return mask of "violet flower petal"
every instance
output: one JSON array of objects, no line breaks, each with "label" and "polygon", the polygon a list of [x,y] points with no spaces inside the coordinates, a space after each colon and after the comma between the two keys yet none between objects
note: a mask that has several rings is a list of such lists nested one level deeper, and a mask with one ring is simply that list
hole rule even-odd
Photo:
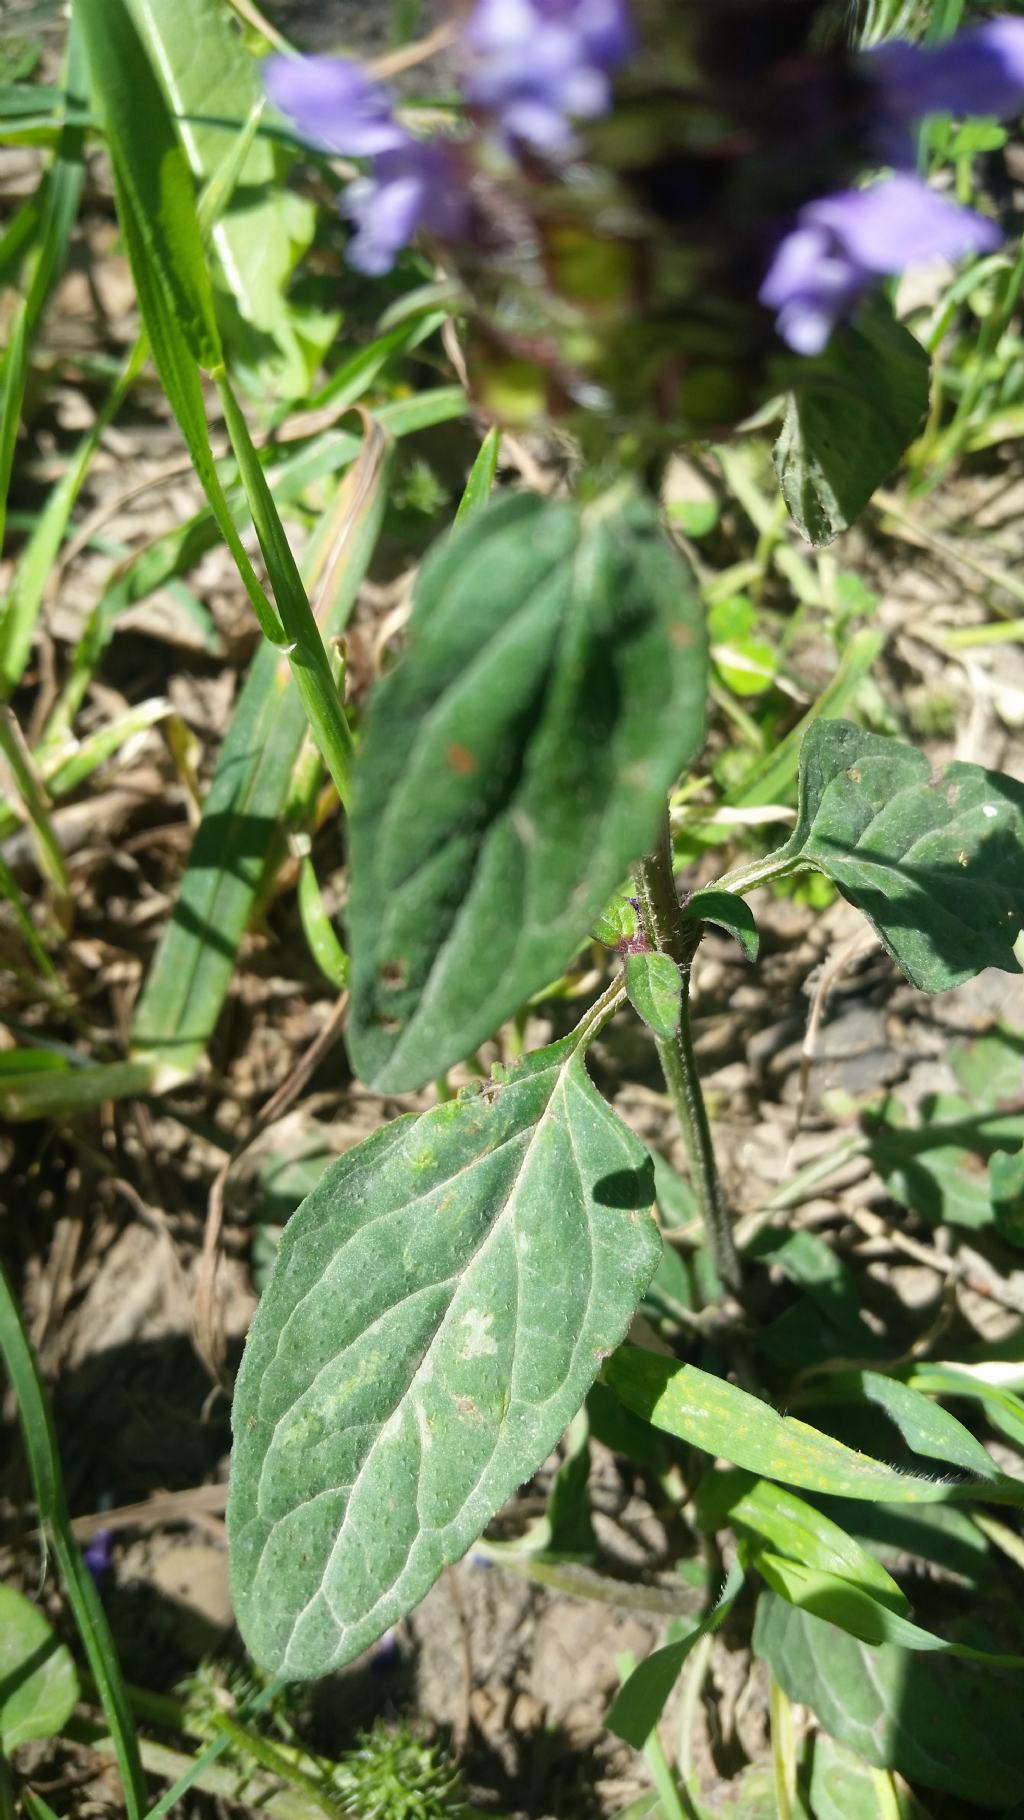
[{"label": "violet flower petal", "polygon": [[960,34],[942,45],[924,46],[898,41],[886,42],[867,53],[867,67],[876,87],[888,121],[895,127],[910,125],[931,112],[1012,118],[1024,110],[1024,19],[1000,17]]},{"label": "violet flower petal", "polygon": [[325,56],[298,58],[271,56],[264,63],[264,81],[269,96],[280,111],[293,119],[304,137],[345,156],[367,156],[392,151],[408,143],[410,135],[394,120],[392,99],[384,88],[370,80],[357,62]]},{"label": "violet flower petal", "polygon": [[782,340],[796,352],[809,356],[822,352],[834,327],[849,315],[879,276],[897,273],[909,265],[940,256],[955,260],[967,253],[989,251],[1000,242],[997,225],[947,200],[916,178],[896,174],[861,190],[849,190],[816,200],[800,210],[793,228],[779,241],[758,293],[761,302],[776,313],[776,328]]},{"label": "violet flower petal", "polygon": [[808,204],[800,213],[800,224],[820,227],[830,232],[851,260],[870,274],[898,273],[910,265],[938,257],[954,260],[972,252],[992,251],[1003,237],[995,223],[947,199],[922,181],[906,174],[897,174],[861,189],[844,191]]},{"label": "violet flower petal", "polygon": [[467,225],[468,203],[446,147],[410,139],[406,145],[375,158],[369,176],[350,182],[344,198],[344,211],[358,229],[348,248],[348,263],[367,276],[381,276],[392,268],[398,253],[407,245],[421,226],[445,239],[458,240]]},{"label": "violet flower petal", "polygon": [[608,109],[611,97],[610,74],[629,52],[633,40],[626,0],[477,0],[463,40],[471,57],[464,87],[469,102],[494,115],[506,138],[528,142],[550,152],[566,148],[572,144],[571,120],[597,117]]}]

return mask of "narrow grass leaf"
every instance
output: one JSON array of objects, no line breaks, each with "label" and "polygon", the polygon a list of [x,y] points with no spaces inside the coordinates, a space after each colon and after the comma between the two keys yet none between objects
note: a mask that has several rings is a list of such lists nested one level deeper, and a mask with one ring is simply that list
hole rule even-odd
[{"label": "narrow grass leaf", "polygon": [[870,628],[861,628],[846,644],[835,675],[798,723],[747,775],[742,784],[732,791],[726,800],[730,807],[749,808],[790,801],[798,777],[801,748],[808,731],[817,721],[835,718],[851,707],[859,689],[884,647],[884,634]]},{"label": "narrow grass leaf", "polygon": [[284,643],[286,639],[241,543],[213,460],[199,370],[219,371],[223,358],[190,170],[164,95],[124,0],[75,0],[113,164],[115,196],[143,321],[157,369],[220,531],[230,550],[264,634],[273,642]]},{"label": "narrow grass leaf", "polygon": [[[256,654],[221,748],[170,924],[152,964],[133,1016],[132,1043],[135,1054],[156,1056],[176,1078],[189,1074],[205,1051],[218,1018],[263,874],[284,814],[307,727],[305,710],[286,660],[267,643]],[[364,456],[344,481],[331,511],[321,526],[310,557],[309,582],[320,591],[323,632],[329,640],[344,628],[374,547],[386,501],[389,460],[372,437],[364,445]]]},{"label": "narrow grass leaf", "polygon": [[72,1534],[52,1418],[40,1375],[7,1278],[0,1268],[0,1348],[15,1397],[41,1524],[55,1555],[65,1591],[112,1735],[122,1778],[127,1820],[141,1820],[146,1804],[145,1786],[132,1712],[106,1615],[95,1585]]},{"label": "narrow grass leaf", "polygon": [[[925,1457],[953,1465],[982,1478],[996,1476],[996,1466],[982,1443],[955,1417],[922,1391],[901,1379],[870,1370],[862,1370],[831,1376],[822,1382],[821,1389],[828,1401],[836,1400],[866,1403],[884,1411],[911,1450]],[[812,1402],[818,1392],[816,1386],[811,1394]]]},{"label": "narrow grass leaf", "polygon": [[492,491],[496,474],[501,444],[501,429],[495,424],[487,433],[474,462],[456,513],[455,523],[459,523],[475,514],[488,500]]},{"label": "narrow grass leaf", "polygon": [[312,859],[307,855],[302,859],[297,890],[297,901],[304,934],[312,956],[324,977],[339,992],[347,988],[350,971],[349,958],[339,941],[324,905]]},{"label": "narrow grass leaf", "polygon": [[316,326],[309,312],[293,311],[286,294],[292,271],[313,237],[315,208],[287,186],[286,176],[293,157],[283,141],[250,132],[239,148],[243,127],[265,99],[258,60],[248,50],[228,9],[216,0],[128,0],[130,13],[167,96],[195,183],[204,190],[204,205],[233,163],[231,190],[218,201],[210,238],[217,262],[216,283],[222,295],[220,326],[234,357],[258,376],[262,390],[279,389],[293,398],[307,388],[312,369],[336,326],[336,318],[322,317]]}]

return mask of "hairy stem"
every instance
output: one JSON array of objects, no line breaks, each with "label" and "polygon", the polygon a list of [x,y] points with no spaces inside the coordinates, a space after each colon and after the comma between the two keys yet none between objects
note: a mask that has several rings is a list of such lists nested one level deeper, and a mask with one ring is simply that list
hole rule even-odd
[{"label": "hairy stem", "polygon": [[651,946],[669,955],[680,968],[683,988],[679,1031],[672,1037],[655,1039],[661,1067],[681,1129],[689,1160],[692,1183],[702,1215],[711,1256],[724,1287],[738,1293],[741,1280],[741,1267],[716,1165],[711,1134],[692,1041],[689,994],[692,965],[699,939],[699,926],[683,921],[674,879],[670,831],[667,810],[656,846],[636,869],[635,877],[644,932]]}]

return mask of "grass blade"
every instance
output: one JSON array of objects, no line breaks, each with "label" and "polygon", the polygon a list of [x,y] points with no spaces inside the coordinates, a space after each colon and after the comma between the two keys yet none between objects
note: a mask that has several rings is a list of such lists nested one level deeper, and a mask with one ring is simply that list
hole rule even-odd
[{"label": "grass blade", "polygon": [[[172,922],[155,958],[135,1012],[132,1043],[136,1051],[157,1057],[178,1079],[192,1071],[208,1044],[230,981],[239,942],[250,919],[260,883],[289,799],[292,777],[306,733],[305,711],[280,653],[265,645],[257,652],[216,767]],[[336,637],[346,622],[375,543],[385,502],[389,454],[377,426],[362,459],[348,476],[311,554],[309,578],[322,597],[321,617],[326,638]]]},{"label": "grass blade", "polygon": [[114,1643],[96,1587],[72,1534],[55,1434],[46,1394],[8,1280],[0,1268],[0,1348],[15,1395],[40,1521],[57,1561],[64,1587],[112,1734],[123,1783],[127,1820],[140,1820],[146,1808],[146,1789],[133,1718]]}]

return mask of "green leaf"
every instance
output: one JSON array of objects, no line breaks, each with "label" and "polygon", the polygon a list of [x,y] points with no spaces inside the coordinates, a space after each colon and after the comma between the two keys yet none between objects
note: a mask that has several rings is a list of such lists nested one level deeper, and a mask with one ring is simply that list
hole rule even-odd
[{"label": "green leaf", "polygon": [[[172,919],[157,950],[133,1016],[133,1051],[158,1056],[174,1078],[188,1076],[206,1049],[219,1016],[264,870],[283,816],[307,725],[303,704],[286,661],[274,647],[264,642],[257,650],[217,760]],[[358,467],[341,488],[311,550],[306,568],[312,581],[328,560],[334,563],[326,598],[320,602],[320,620],[325,638],[336,636],[345,626],[376,541],[386,497],[385,485],[370,486]]]},{"label": "green leaf", "polygon": [[998,1152],[992,1157],[990,1168],[990,1184],[995,1223],[1000,1236],[1015,1247],[1024,1248],[1024,1150],[1013,1154]]},{"label": "green leaf", "polygon": [[[626,1405],[651,1422],[708,1453],[761,1475],[816,1492],[876,1501],[929,1502],[947,1499],[966,1488],[906,1474],[857,1452],[795,1418],[780,1416],[771,1406],[722,1379],[631,1346],[621,1347],[605,1368],[605,1380]],[[1004,1492],[1009,1501],[1024,1501],[1024,1486],[999,1480],[1000,1497]],[[992,1497],[993,1485],[974,1488],[977,1496]]]},{"label": "green leaf", "polygon": [[148,1804],[139,1750],[139,1739],[109,1624],[96,1585],[73,1536],[52,1417],[37,1363],[6,1275],[0,1264],[0,1353],[14,1394],[41,1527],[55,1557],[65,1593],[104,1712],[121,1776],[126,1820],[141,1820]]},{"label": "green leaf", "polygon": [[914,1368],[911,1379],[913,1387],[930,1394],[959,1397],[980,1402],[987,1420],[1020,1448],[1024,1450],[1024,1401],[1004,1384],[987,1381],[986,1371],[995,1367],[924,1363]]},{"label": "green leaf", "polygon": [[507,1496],[538,1467],[574,1415],[607,1352],[619,1342],[659,1259],[660,1239],[648,1211],[653,1189],[648,1153],[595,1093],[583,1066],[583,1045],[599,1021],[596,1013],[571,1038],[529,1056],[480,1092],[386,1126],[333,1164],[285,1230],[274,1275],[259,1305],[240,1372],[234,1407],[235,1446],[228,1517],[235,1608],[244,1637],[257,1660],[295,1678],[323,1674],[356,1656],[421,1598],[445,1564],[460,1558]]},{"label": "green leaf", "polygon": [[565,1458],[554,1479],[549,1496],[545,1521],[547,1530],[545,1552],[550,1557],[592,1561],[597,1551],[589,1488],[591,1460],[588,1419],[585,1409],[580,1409],[567,1429]]},{"label": "green leaf", "polygon": [[628,1677],[616,1697],[606,1719],[607,1727],[637,1750],[641,1750],[656,1726],[686,1659],[700,1639],[716,1630],[726,1617],[743,1585],[744,1571],[742,1564],[735,1560],[712,1610],[682,1638],[652,1652]]},{"label": "green leaf", "polygon": [[773,1591],[800,1609],[829,1622],[847,1634],[873,1646],[889,1644],[914,1652],[938,1652],[994,1667],[1024,1669],[1024,1655],[993,1652],[942,1638],[888,1607],[861,1588],[833,1574],[760,1550],[757,1555],[757,1567]]},{"label": "green leaf", "polygon": [[[982,1443],[956,1418],[932,1399],[899,1378],[868,1370],[832,1375],[820,1384],[823,1400],[865,1402],[883,1410],[911,1450],[925,1457],[942,1461],[984,1478],[996,1475],[995,1464]],[[816,1383],[809,1390],[810,1401],[816,1401],[819,1387]]]},{"label": "green leaf", "polygon": [[[144,256],[140,262],[160,293],[160,317],[170,316],[197,364],[209,370],[220,364],[220,342],[211,289],[196,213],[193,181],[160,87],[125,0],[75,0],[76,16],[83,30],[92,79],[106,126],[110,151],[130,212],[133,230]],[[154,341],[154,353],[160,365],[160,351]]]},{"label": "green leaf", "polygon": [[26,1740],[48,1738],[58,1733],[69,1717],[79,1697],[79,1683],[71,1653],[58,1639],[42,1613],[14,1589],[0,1585],[0,1752],[7,1756]]},{"label": "green leaf", "polygon": [[734,807],[753,807],[789,802],[798,773],[800,751],[808,730],[816,721],[836,717],[852,705],[864,681],[884,646],[884,636],[874,629],[863,628],[853,634],[844,647],[835,675],[795,727],[762,758],[755,763],[740,785],[729,793],[726,803]]},{"label": "green leaf", "polygon": [[816,1820],[897,1820],[903,1811],[891,1790],[885,1773],[875,1768],[824,1732],[819,1731],[814,1735],[810,1785],[810,1806]]},{"label": "green leaf", "polygon": [[373,697],[353,790],[349,927],[354,976],[349,1038],[354,1067],[380,1091],[414,1090],[469,1054],[531,995],[561,973],[631,864],[653,840],[665,792],[700,741],[704,699],[704,637],[697,594],[689,571],[661,535],[653,505],[621,491],[580,512],[573,504],[523,495],[494,500],[446,539],[426,563],[418,586],[406,652]]},{"label": "green leaf", "polygon": [[1017,1797],[1024,1772],[1024,1729],[1020,1724],[1020,1681],[1017,1675],[938,1654],[915,1655],[892,1644],[868,1645],[767,1592],[758,1600],[753,1645],[791,1699],[811,1708],[828,1732],[880,1769],[892,1769],[927,1787],[944,1789],[970,1803],[1002,1807]]},{"label": "green leaf", "polygon": [[948,990],[990,965],[1019,974],[1013,947],[1024,919],[1024,784],[974,765],[956,762],[934,776],[924,754],[895,740],[872,734],[844,721],[818,721],[807,731],[800,754],[800,796],[797,827],[778,858],[817,867],[868,918],[890,955],[915,986],[930,992]]},{"label": "green leaf", "polygon": [[921,1106],[921,1123],[906,1126],[898,1101],[886,1106],[884,1118],[867,1120],[870,1159],[892,1197],[935,1224],[942,1222],[975,1229],[991,1225],[994,1219],[990,1165],[998,1146],[1020,1143],[1009,1120],[1001,1131],[1002,1120],[979,1118],[971,1104],[957,1095],[927,1095]]},{"label": "green leaf", "polygon": [[[245,155],[227,206],[212,227],[211,241],[218,261],[224,331],[244,362],[258,371],[264,390],[270,381],[291,397],[305,390],[332,326],[326,319],[320,324],[319,347],[309,346],[310,319],[294,314],[285,295],[292,269],[312,238],[315,217],[313,207],[285,186],[290,157],[281,143],[261,134],[254,138]],[[245,122],[264,97],[258,63],[247,50],[223,0],[128,0],[134,23],[165,88],[193,176],[200,187],[215,179],[230,156]]]},{"label": "green leaf", "polygon": [[265,635],[274,643],[286,640],[241,542],[213,459],[199,369],[220,370],[222,351],[190,171],[166,101],[124,0],[75,0],[75,18],[80,26],[111,155],[116,203],[143,321],[154,362],[221,533],[228,546]]},{"label": "green leaf", "polygon": [[857,325],[839,328],[822,357],[801,363],[797,389],[791,394],[773,458],[787,508],[798,527],[811,544],[827,544],[849,526],[893,469],[922,424],[928,406],[929,358],[921,344],[893,318],[886,304],[862,312]]},{"label": "green leaf", "polygon": [[757,959],[759,948],[759,932],[752,912],[744,899],[730,892],[709,887],[695,892],[687,899],[682,911],[683,921],[712,924],[734,937],[740,946],[745,958],[752,963]]},{"label": "green leaf", "polygon": [[675,1034],[680,1025],[682,996],[682,977],[677,963],[667,954],[655,951],[627,955],[625,963],[626,990],[631,1003],[643,1021],[657,1036],[668,1038]]},{"label": "green leaf", "polygon": [[490,498],[497,470],[501,444],[501,429],[495,425],[488,430],[475,459],[456,513],[455,523],[459,523],[477,514]]},{"label": "green leaf", "polygon": [[809,1567],[823,1570],[862,1587],[893,1610],[906,1613],[909,1604],[897,1584],[867,1549],[838,1524],[791,1491],[767,1480],[754,1480],[746,1473],[720,1470],[706,1475],[700,1486],[697,1499],[698,1521],[703,1528],[718,1529],[730,1523],[747,1531],[761,1543]]},{"label": "green leaf", "polygon": [[638,939],[639,931],[639,916],[636,901],[620,892],[616,891],[592,926],[592,938],[614,949],[625,950],[628,944]]}]

